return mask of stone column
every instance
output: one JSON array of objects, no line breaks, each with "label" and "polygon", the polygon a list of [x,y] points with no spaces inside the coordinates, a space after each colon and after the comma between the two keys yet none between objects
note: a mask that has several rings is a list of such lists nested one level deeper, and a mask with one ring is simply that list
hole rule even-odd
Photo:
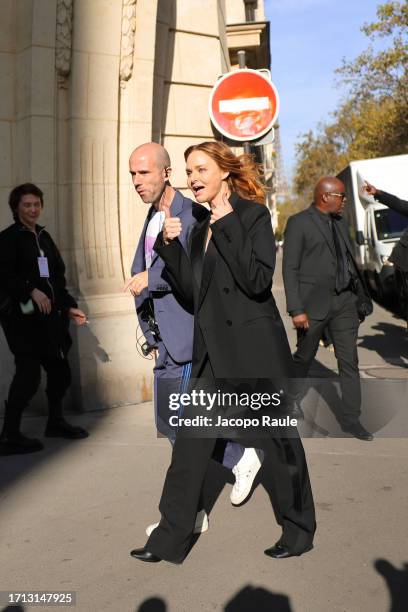
[{"label": "stone column", "polygon": [[147,213],[148,205],[144,204],[136,194],[130,179],[128,161],[130,153],[139,145],[152,140],[153,73],[156,39],[157,0],[124,0],[123,7],[120,71],[119,104],[119,169],[118,173],[119,187],[119,216],[122,262],[124,278],[129,278],[137,241]]},{"label": "stone column", "polygon": [[175,187],[185,189],[186,183],[183,152],[189,145],[214,138],[208,111],[208,101],[211,89],[218,77],[229,70],[229,59],[225,31],[225,9],[224,2],[219,0],[207,0],[203,11],[201,0],[179,0],[175,2],[163,0],[159,3],[157,39],[160,43],[156,48],[154,104],[153,109],[153,132],[155,139],[162,143],[169,151],[173,166],[173,175],[172,182]]},{"label": "stone column", "polygon": [[[124,99],[124,91],[132,79],[136,18],[136,0],[82,0],[74,3],[72,50],[72,64],[69,77],[66,109],[62,104],[59,120],[67,123],[65,146],[67,150],[67,209],[64,219],[70,218],[68,226],[72,228],[64,253],[71,262],[71,278],[80,299],[80,304],[89,314],[90,326],[77,332],[74,400],[87,409],[145,400],[151,398],[151,360],[147,364],[136,352],[136,319],[133,297],[123,294],[123,285],[140,230],[140,225],[129,215],[121,211],[119,177],[127,173],[127,157],[131,148],[124,135],[128,118],[129,100]],[[128,241],[128,233],[134,239]]]},{"label": "stone column", "polygon": [[[2,229],[13,221],[6,203],[11,188],[22,182],[34,182],[44,191],[45,205],[42,221],[53,236],[58,237],[55,179],[56,167],[55,128],[55,54],[56,0],[3,0],[0,6],[0,76],[1,80],[0,119],[1,156],[0,161],[0,194],[2,202],[0,209],[0,225]],[[5,398],[13,370],[13,359],[0,333],[0,395]],[[37,399],[37,407],[42,405],[41,399]]]},{"label": "stone column", "polygon": [[[10,189],[19,182],[34,181],[44,190],[46,204],[43,219],[59,246],[66,264],[69,287],[89,316],[89,326],[73,330],[74,344],[70,356],[74,377],[69,403],[77,409],[92,409],[148,400],[152,395],[152,363],[139,356],[136,349],[136,319],[133,298],[123,293],[147,208],[136,196],[128,172],[128,157],[134,146],[153,139],[168,147],[175,170],[174,187],[185,187],[183,149],[193,142],[213,137],[207,110],[208,95],[217,76],[229,69],[229,63],[225,35],[225,0],[207,0],[204,12],[201,0],[0,0],[0,75],[2,90],[0,101],[0,135],[3,145],[0,160],[0,194],[5,202]],[[13,371],[12,358],[0,335],[0,393],[4,397]],[[0,207],[0,221],[3,228],[11,219],[6,207]],[[44,404],[39,395],[37,405]]]}]

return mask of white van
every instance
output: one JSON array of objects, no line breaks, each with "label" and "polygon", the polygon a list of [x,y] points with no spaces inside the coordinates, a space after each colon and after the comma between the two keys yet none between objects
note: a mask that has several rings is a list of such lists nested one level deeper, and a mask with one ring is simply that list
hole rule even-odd
[{"label": "white van", "polygon": [[377,202],[373,197],[363,193],[363,187],[366,180],[379,189],[393,194],[404,200],[408,200],[408,155],[393,156],[352,162],[337,176],[345,185],[347,200],[343,215],[348,222],[350,235],[357,263],[365,277],[368,284],[380,298],[384,297],[395,291],[393,264],[387,260],[393,248],[408,224],[408,219],[384,205]]}]

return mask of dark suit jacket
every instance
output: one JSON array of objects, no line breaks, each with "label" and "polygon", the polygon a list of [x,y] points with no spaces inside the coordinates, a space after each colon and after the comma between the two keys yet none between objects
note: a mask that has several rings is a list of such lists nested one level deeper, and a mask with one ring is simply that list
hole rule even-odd
[{"label": "dark suit jacket", "polygon": [[[407,226],[399,241],[394,248],[389,259],[404,272],[408,272],[408,228]],[[377,200],[392,209],[407,217],[408,217],[408,202],[400,199],[394,195],[382,191],[378,191],[375,197]]]},{"label": "dark suit jacket", "polygon": [[[324,320],[328,314],[335,289],[336,275],[336,254],[331,229],[316,209],[313,204],[309,208],[289,218],[286,226],[283,255],[283,275],[287,304],[288,313],[305,313],[311,318],[317,320]],[[359,272],[352,254],[352,248],[345,223],[341,221],[337,223],[342,233],[353,269],[352,271],[357,283],[357,293],[371,303],[365,284]]]},{"label": "dark suit jacket", "polygon": [[271,291],[275,262],[275,244],[270,215],[266,207],[240,198],[236,194],[232,194],[230,201],[234,211],[211,225],[212,238],[204,257],[204,248],[210,221],[210,212],[204,207],[196,204],[194,211],[197,221],[191,233],[189,259],[177,239],[165,246],[160,234],[154,247],[165,262],[173,288],[193,306],[195,315],[192,377],[196,376],[207,353],[216,378],[267,378],[286,377],[291,375],[292,359],[285,331]]}]

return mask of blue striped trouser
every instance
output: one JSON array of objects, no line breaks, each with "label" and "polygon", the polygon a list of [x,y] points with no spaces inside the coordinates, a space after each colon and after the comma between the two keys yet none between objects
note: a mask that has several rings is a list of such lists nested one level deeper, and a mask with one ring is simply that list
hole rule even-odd
[{"label": "blue striped trouser", "polygon": [[182,393],[187,392],[191,373],[192,362],[178,363],[174,361],[166,349],[163,343],[160,342],[158,348],[158,354],[155,366],[153,371],[154,377],[154,396],[155,418],[156,427],[158,435],[167,437],[174,444],[176,433],[176,429],[169,424],[169,416],[174,413],[169,410],[169,395],[172,393]]},{"label": "blue striped trouser", "polygon": [[[155,418],[156,428],[159,435],[167,437],[172,444],[174,443],[177,430],[169,425],[168,418],[170,414],[169,407],[169,397],[170,393],[176,393],[180,394],[188,391],[189,383],[191,375],[192,365],[190,361],[182,364],[175,362],[167,351],[163,343],[159,343],[158,356],[154,370],[154,390]],[[222,462],[225,467],[232,469],[241,458],[245,450],[243,446],[235,442],[228,442],[226,446]],[[182,407],[177,414],[181,415]]]}]

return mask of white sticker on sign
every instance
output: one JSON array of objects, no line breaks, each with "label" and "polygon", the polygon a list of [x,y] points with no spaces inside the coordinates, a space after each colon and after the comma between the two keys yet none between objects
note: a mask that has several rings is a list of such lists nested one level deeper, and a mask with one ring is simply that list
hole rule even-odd
[{"label": "white sticker on sign", "polygon": [[227,100],[219,100],[219,112],[224,113],[239,113],[245,111],[255,111],[266,110],[270,108],[270,101],[268,97],[256,97],[252,98],[243,98]]}]

